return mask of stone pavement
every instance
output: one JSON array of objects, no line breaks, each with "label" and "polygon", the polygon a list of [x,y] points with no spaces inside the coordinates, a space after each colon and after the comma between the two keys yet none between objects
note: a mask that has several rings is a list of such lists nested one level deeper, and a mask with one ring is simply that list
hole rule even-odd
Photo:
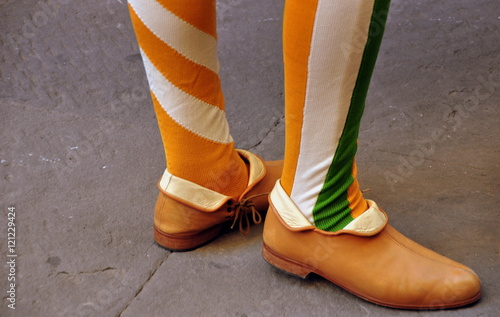
[{"label": "stone pavement", "polygon": [[[248,237],[234,231],[195,251],[186,253],[170,253],[152,242],[152,213],[157,193],[156,184],[164,169],[164,156],[144,73],[124,0],[0,0],[0,190],[1,316],[395,316],[496,316],[500,310],[499,211],[499,178],[500,14],[497,0],[393,1],[383,44],[369,94],[359,142],[358,159],[361,185],[367,197],[376,200],[389,214],[392,224],[412,239],[473,268],[483,280],[484,299],[470,307],[448,311],[402,311],[384,308],[365,302],[316,276],[304,281],[278,271],[266,263],[260,255],[262,226],[254,226]],[[273,160],[283,156],[283,90],[281,48],[282,1],[276,0],[222,0],[218,3],[220,54],[228,117],[237,145]],[[15,247],[9,250],[7,223],[15,223]],[[9,309],[11,294],[15,295],[15,310]],[[9,207],[15,208],[15,220],[8,216]],[[10,289],[9,277],[15,277],[14,291]]]}]

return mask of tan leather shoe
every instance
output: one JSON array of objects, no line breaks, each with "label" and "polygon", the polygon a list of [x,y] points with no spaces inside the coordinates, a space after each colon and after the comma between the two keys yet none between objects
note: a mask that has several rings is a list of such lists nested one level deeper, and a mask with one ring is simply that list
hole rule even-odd
[{"label": "tan leather shoe", "polygon": [[476,274],[467,267],[427,249],[405,237],[387,223],[388,219],[386,214],[378,208],[374,202],[369,201],[370,209],[349,224],[345,229],[335,233],[323,231],[315,227],[304,217],[284,191],[278,181],[270,196],[270,210],[267,215],[264,227],[264,236],[263,257],[271,264],[289,273],[305,278],[311,273],[318,274],[350,292],[368,301],[385,306],[406,309],[439,309],[463,306],[477,301],[480,297],[480,281]]},{"label": "tan leather shoe", "polygon": [[154,238],[157,243],[172,251],[188,251],[204,245],[217,237],[225,226],[238,226],[241,233],[247,233],[250,225],[250,218],[255,223],[261,223],[261,214],[265,213],[269,205],[268,200],[268,194],[272,189],[277,179],[281,177],[283,162],[279,161],[264,162],[260,157],[247,151],[237,150],[240,156],[248,165],[249,175],[248,186],[240,197],[229,197],[173,175],[166,170],[158,185],[160,191],[155,208],[154,219]]}]

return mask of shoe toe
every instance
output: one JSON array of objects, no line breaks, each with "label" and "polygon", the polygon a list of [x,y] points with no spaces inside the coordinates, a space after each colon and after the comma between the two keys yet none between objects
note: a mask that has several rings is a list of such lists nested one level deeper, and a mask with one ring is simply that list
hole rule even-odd
[{"label": "shoe toe", "polygon": [[441,288],[436,290],[436,293],[433,297],[434,299],[432,303],[435,308],[447,308],[463,306],[477,301],[481,295],[481,284],[479,279],[475,273],[469,269],[463,269],[459,268],[448,272],[449,272],[448,276],[440,282]]}]

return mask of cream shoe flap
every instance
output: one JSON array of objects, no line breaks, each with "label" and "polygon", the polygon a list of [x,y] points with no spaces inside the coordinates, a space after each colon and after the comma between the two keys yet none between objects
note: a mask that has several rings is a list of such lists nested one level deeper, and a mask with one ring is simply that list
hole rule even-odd
[{"label": "cream shoe flap", "polygon": [[[282,187],[279,179],[270,194],[270,199],[276,210],[284,222],[289,226],[296,229],[304,228],[309,228],[315,225],[310,223],[287,194]],[[377,204],[373,201],[367,200],[369,207],[365,212],[352,221],[343,229],[335,233],[328,233],[330,234],[351,233],[361,235],[371,235],[380,231],[388,222],[388,218],[386,214],[378,208]]]},{"label": "cream shoe flap", "polygon": [[219,193],[173,175],[166,170],[165,171],[159,183],[159,187],[167,194],[175,199],[207,211],[214,211],[218,209],[232,198]]}]

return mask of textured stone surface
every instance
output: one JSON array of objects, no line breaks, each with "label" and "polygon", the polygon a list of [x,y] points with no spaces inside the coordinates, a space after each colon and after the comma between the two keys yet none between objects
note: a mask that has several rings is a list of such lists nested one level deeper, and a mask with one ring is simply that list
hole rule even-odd
[{"label": "textured stone surface", "polygon": [[[405,312],[372,305],[317,277],[304,281],[275,270],[260,257],[262,226],[254,227],[249,237],[233,232],[194,252],[171,254],[152,242],[152,212],[157,193],[156,182],[164,168],[164,156],[140,57],[129,19],[125,0],[86,1],[50,0],[0,0],[0,205],[1,209],[0,250],[3,263],[0,267],[1,316],[405,316],[493,316],[500,310],[499,211],[499,162],[500,46],[498,42],[500,19],[497,0],[393,1],[384,39],[367,102],[360,135],[358,157],[360,180],[367,197],[376,200],[389,214],[393,225],[412,239],[473,268],[483,280],[484,297],[477,305],[457,310],[437,312]],[[284,134],[281,41],[282,1],[223,0],[218,3],[221,70],[231,131],[238,145],[270,159],[282,158]],[[7,207],[16,206],[17,297],[16,310],[7,309]]]}]

